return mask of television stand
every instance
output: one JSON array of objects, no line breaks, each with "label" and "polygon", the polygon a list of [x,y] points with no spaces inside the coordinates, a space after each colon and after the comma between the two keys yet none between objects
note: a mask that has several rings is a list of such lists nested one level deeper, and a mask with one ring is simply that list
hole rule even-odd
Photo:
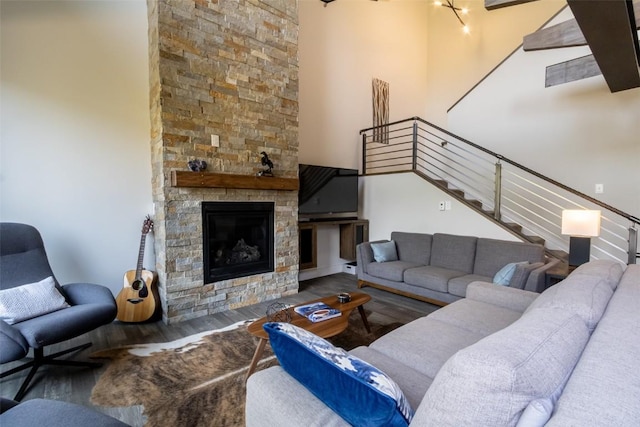
[{"label": "television stand", "polygon": [[300,270],[308,269],[317,267],[317,225],[336,225],[340,227],[340,258],[348,260],[356,260],[356,246],[361,243],[369,240],[369,221],[365,219],[358,219],[337,218],[324,220],[299,221],[298,225],[299,229],[299,266]]}]

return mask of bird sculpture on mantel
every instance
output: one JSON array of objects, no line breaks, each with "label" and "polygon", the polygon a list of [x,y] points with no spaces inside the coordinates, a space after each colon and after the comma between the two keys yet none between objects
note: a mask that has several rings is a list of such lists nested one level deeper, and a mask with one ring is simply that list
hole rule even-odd
[{"label": "bird sculpture on mantel", "polygon": [[261,152],[262,157],[261,160],[261,164],[267,168],[263,170],[259,172],[258,171],[258,176],[273,176],[272,170],[273,166],[273,162],[269,159],[268,154],[264,151]]}]

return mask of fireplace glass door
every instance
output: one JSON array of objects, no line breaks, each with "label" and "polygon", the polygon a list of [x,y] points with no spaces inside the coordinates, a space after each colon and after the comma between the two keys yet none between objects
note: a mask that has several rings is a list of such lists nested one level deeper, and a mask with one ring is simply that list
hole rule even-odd
[{"label": "fireplace glass door", "polygon": [[257,274],[274,271],[274,202],[202,202],[203,231],[203,250],[204,284]]}]

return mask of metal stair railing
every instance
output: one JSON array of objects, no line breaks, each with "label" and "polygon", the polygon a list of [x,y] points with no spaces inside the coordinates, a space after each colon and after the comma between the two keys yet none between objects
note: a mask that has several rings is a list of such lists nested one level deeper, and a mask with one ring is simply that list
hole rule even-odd
[{"label": "metal stair railing", "polygon": [[593,259],[611,259],[627,264],[635,264],[639,256],[637,227],[640,223],[639,218],[615,208],[532,170],[505,157],[445,130],[418,117],[413,117],[384,125],[361,130],[362,144],[362,175],[373,175],[404,172],[413,172],[427,180],[446,189],[459,199],[523,238],[532,241],[537,241],[536,235],[543,239],[547,249],[568,252],[569,237],[561,234],[561,212],[566,209],[596,209],[601,211],[601,235],[592,239],[591,255]]}]

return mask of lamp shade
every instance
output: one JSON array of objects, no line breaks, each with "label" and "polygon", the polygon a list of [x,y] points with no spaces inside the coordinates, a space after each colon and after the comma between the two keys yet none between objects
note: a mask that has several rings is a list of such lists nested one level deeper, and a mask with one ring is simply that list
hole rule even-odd
[{"label": "lamp shade", "polygon": [[599,236],[600,232],[601,218],[601,211],[597,210],[564,210],[562,213],[562,228],[561,233],[565,235],[585,237],[594,237]]}]

